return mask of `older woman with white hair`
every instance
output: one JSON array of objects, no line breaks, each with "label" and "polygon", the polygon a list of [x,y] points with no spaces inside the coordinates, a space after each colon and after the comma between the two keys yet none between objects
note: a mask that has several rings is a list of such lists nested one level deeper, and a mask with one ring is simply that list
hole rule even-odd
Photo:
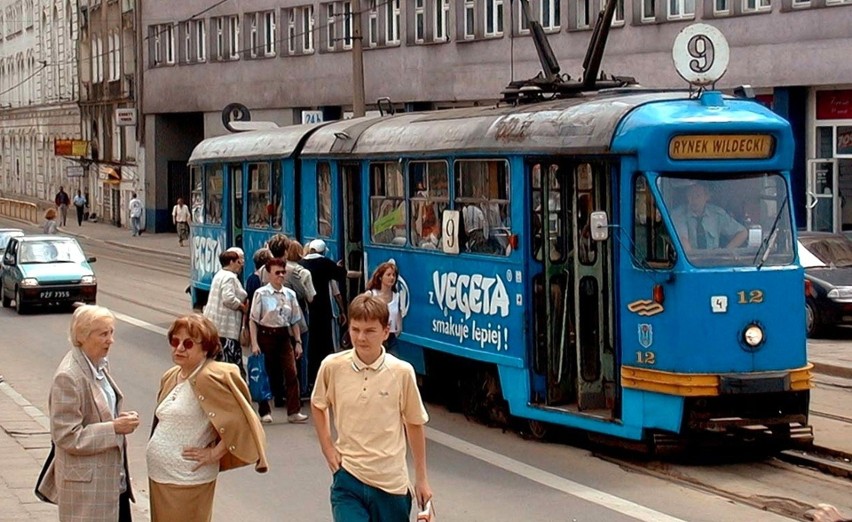
[{"label": "older woman with white hair", "polygon": [[57,368],[50,391],[49,407],[53,456],[36,488],[45,500],[59,505],[59,521],[87,521],[122,522],[131,520],[130,503],[133,498],[128,471],[125,436],[135,431],[139,424],[138,414],[132,411],[122,412],[123,395],[110,374],[107,357],[114,340],[115,318],[109,310],[101,306],[87,305],[78,308],[73,315],[70,330],[71,348]]}]

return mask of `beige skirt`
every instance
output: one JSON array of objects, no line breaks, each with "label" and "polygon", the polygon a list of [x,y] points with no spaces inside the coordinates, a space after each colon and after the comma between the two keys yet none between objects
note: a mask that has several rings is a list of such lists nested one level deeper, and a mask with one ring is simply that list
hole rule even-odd
[{"label": "beige skirt", "polygon": [[216,480],[204,484],[187,486],[172,484],[161,484],[149,479],[150,508],[151,522],[211,522]]}]

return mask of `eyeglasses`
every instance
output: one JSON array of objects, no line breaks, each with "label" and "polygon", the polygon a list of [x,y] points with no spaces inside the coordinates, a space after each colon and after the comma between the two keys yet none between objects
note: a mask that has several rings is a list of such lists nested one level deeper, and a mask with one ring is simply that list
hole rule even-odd
[{"label": "eyeglasses", "polygon": [[286,272],[284,271],[274,271],[273,274],[278,276],[282,276],[285,275]]},{"label": "eyeglasses", "polygon": [[172,337],[169,341],[171,346],[177,349],[182,345],[185,350],[189,350],[193,349],[196,344],[192,339],[188,338],[185,339],[181,342],[177,337]]}]

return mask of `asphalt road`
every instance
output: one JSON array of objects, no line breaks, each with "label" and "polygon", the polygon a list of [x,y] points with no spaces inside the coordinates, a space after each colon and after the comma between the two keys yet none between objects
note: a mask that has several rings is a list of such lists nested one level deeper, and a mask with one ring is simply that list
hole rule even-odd
[{"label": "asphalt road", "polygon": [[[674,521],[679,520],[702,521],[783,520],[779,516],[736,503],[709,492],[629,471],[572,446],[522,440],[516,434],[482,426],[430,404],[428,463],[439,521],[618,521],[625,520]],[[112,372],[126,395],[126,408],[138,410],[144,422],[130,440],[130,468],[137,491],[146,491],[144,450],[151,423],[159,377],[172,364],[164,333],[177,313],[190,311],[186,293],[188,266],[174,258],[128,251],[94,242],[84,244],[87,254],[99,257],[95,267],[99,282],[99,302],[118,314],[116,341],[110,355]],[[282,411],[276,410],[276,422],[267,426],[270,473],[260,474],[245,468],[219,475],[214,520],[277,520],[330,521],[328,501],[330,476],[319,450],[311,425],[288,425]],[[46,413],[47,394],[53,370],[68,349],[69,314],[48,312],[18,317],[10,308],[0,310],[0,370],[9,384]]]}]

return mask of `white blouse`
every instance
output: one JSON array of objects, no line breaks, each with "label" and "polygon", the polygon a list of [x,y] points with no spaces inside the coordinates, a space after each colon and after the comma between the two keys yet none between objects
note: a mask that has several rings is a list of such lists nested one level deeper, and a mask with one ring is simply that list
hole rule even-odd
[{"label": "white blouse", "polygon": [[[400,296],[399,292],[392,292],[392,300],[387,304],[389,313],[389,320],[388,324],[390,332],[396,335],[401,334],[401,328],[402,318],[400,306]],[[381,297],[381,291],[375,289],[370,291],[374,296]]]},{"label": "white blouse", "polygon": [[158,406],[156,410],[156,415],[159,421],[149,442],[146,451],[148,475],[151,480],[163,484],[195,485],[208,483],[216,479],[219,469],[219,462],[208,464],[192,472],[197,463],[181,456],[182,449],[189,447],[206,447],[217,439],[213,428],[195,396],[192,388],[186,380],[176,386]]}]

